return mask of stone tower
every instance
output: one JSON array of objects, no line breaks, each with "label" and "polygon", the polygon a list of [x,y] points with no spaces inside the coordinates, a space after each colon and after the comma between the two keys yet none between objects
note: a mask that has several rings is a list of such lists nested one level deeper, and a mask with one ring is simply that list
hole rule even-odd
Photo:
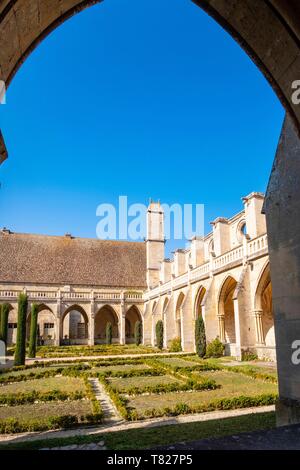
[{"label": "stone tower", "polygon": [[150,202],[147,212],[147,236],[146,241],[147,263],[147,282],[148,288],[152,288],[159,284],[159,280],[160,266],[164,259],[164,246],[165,242],[164,233],[164,215],[163,210],[159,202]]}]

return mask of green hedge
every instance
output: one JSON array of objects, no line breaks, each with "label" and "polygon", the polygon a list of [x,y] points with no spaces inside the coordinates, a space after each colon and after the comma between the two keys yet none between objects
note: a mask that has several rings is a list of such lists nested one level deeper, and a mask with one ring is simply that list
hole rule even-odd
[{"label": "green hedge", "polygon": [[5,345],[7,343],[8,323],[9,311],[10,309],[9,304],[6,303],[1,306],[0,315],[0,339],[5,342]]},{"label": "green hedge", "polygon": [[77,391],[69,393],[57,390],[53,390],[48,392],[40,392],[34,391],[26,393],[6,394],[0,394],[0,405],[7,405],[12,406],[33,403],[37,401],[43,402],[54,401],[79,400],[84,398],[85,394],[81,391]]},{"label": "green hedge", "polygon": [[159,409],[151,409],[147,410],[142,414],[134,413],[134,419],[141,419],[158,417],[169,416],[176,416],[184,414],[190,414],[222,410],[227,410],[247,408],[272,405],[276,403],[278,396],[275,394],[266,394],[252,397],[250,396],[241,396],[237,397],[220,399],[216,400],[196,406],[192,406],[185,403],[178,403],[174,408],[166,407]]},{"label": "green hedge", "polygon": [[113,391],[118,391],[127,395],[140,395],[145,393],[150,394],[160,394],[174,392],[193,391],[212,390],[218,388],[218,386],[214,380],[207,379],[200,382],[190,379],[183,383],[172,383],[166,384],[148,385],[141,387],[133,387],[126,389],[122,390],[118,390],[112,385]]},{"label": "green hedge", "polygon": [[26,293],[20,293],[18,300],[18,317],[17,332],[17,336],[15,354],[15,365],[17,366],[25,364],[26,340],[26,320],[28,304],[28,299]]}]

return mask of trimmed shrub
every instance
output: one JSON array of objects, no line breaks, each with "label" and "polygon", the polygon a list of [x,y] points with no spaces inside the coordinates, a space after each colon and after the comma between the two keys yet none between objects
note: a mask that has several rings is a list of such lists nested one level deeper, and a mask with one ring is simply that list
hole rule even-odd
[{"label": "trimmed shrub", "polygon": [[257,354],[254,353],[250,350],[243,350],[242,353],[242,361],[254,361],[258,359],[258,358]]},{"label": "trimmed shrub", "polygon": [[26,293],[20,293],[18,300],[18,317],[17,332],[17,336],[15,352],[15,366],[24,365],[25,363],[26,341],[26,319],[28,304],[28,299]]},{"label": "trimmed shrub", "polygon": [[171,341],[170,346],[169,348],[171,352],[178,352],[182,351],[181,340],[181,338],[177,337],[179,338],[175,338]]},{"label": "trimmed shrub", "polygon": [[161,351],[163,348],[163,332],[164,334],[163,322],[164,321],[160,320],[156,323],[156,340],[157,346]]},{"label": "trimmed shrub", "polygon": [[28,357],[33,358],[37,357],[36,356],[37,338],[37,331],[38,311],[38,305],[36,304],[32,304],[31,311],[30,335],[29,346]]},{"label": "trimmed shrub", "polygon": [[5,303],[5,304],[2,305],[1,309],[0,334],[0,339],[5,342],[6,345],[7,341],[8,324],[9,310],[9,305]]},{"label": "trimmed shrub", "polygon": [[135,343],[138,347],[141,344],[142,340],[142,323],[139,321],[138,320],[135,324]]},{"label": "trimmed shrub", "polygon": [[202,317],[198,317],[195,323],[195,338],[196,352],[199,357],[204,357],[206,353],[206,340],[205,327],[204,322]]},{"label": "trimmed shrub", "polygon": [[106,327],[106,343],[107,345],[111,345],[112,343],[112,332],[113,334],[112,328],[112,324],[109,322],[107,322]]},{"label": "trimmed shrub", "polygon": [[212,357],[216,358],[221,357],[224,355],[225,346],[223,344],[219,339],[220,338],[216,338],[216,339],[209,343],[208,344],[206,350],[206,357]]}]

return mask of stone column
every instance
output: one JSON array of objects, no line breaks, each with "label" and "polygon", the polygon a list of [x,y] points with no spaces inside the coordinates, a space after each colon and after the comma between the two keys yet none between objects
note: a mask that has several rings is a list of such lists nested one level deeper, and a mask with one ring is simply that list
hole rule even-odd
[{"label": "stone column", "polygon": [[295,351],[296,341],[300,341],[300,140],[289,117],[286,117],[269,182],[264,208],[266,216],[267,225],[273,307],[279,384],[279,401],[277,407],[277,425],[285,425],[300,422],[300,366],[293,355]]},{"label": "stone column", "polygon": [[239,307],[238,300],[237,298],[233,300],[234,308],[235,329],[236,345],[236,350],[235,354],[238,361],[242,359],[241,340],[241,333],[240,322]]},{"label": "stone column", "polygon": [[119,334],[120,344],[122,345],[126,344],[126,333],[125,326],[126,318],[126,314],[125,297],[123,292],[122,292],[121,296],[121,300],[120,319]]},{"label": "stone column", "polygon": [[89,330],[88,341],[88,345],[90,346],[94,346],[95,342],[95,306],[94,293],[92,290],[91,295],[90,309],[89,322],[89,327],[88,332]]},{"label": "stone column", "polygon": [[263,345],[265,344],[264,339],[263,328],[262,321],[262,317],[263,311],[261,310],[255,310],[254,313],[255,322],[256,340],[257,345]]},{"label": "stone column", "polygon": [[221,342],[225,343],[225,316],[223,315],[218,315],[219,332],[219,338]]},{"label": "stone column", "polygon": [[167,347],[167,311],[163,312],[163,346],[166,350]]},{"label": "stone column", "polygon": [[61,339],[62,335],[62,327],[61,308],[61,292],[62,291],[58,290],[57,295],[56,313],[55,326],[55,336],[54,345],[56,346],[60,346]]}]

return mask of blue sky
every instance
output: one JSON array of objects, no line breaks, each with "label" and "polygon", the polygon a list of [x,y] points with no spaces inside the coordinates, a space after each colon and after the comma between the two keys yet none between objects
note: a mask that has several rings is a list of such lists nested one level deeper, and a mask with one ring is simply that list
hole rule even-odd
[{"label": "blue sky", "polygon": [[[108,0],[75,16],[54,31],[31,55],[16,75],[7,93],[7,104],[0,107],[0,120],[10,157],[0,168],[0,225],[19,232],[58,234],[69,232],[76,236],[96,237],[96,207],[102,203],[116,204],[119,195],[128,195],[129,203],[147,203],[150,197],[166,203],[205,203],[205,230],[210,230],[209,222],[218,216],[230,216],[242,209],[241,197],[253,191],[265,191],[284,116],[282,107],[266,80],[246,55],[227,33],[190,0]],[[176,243],[170,242],[166,250],[174,249]]]}]

